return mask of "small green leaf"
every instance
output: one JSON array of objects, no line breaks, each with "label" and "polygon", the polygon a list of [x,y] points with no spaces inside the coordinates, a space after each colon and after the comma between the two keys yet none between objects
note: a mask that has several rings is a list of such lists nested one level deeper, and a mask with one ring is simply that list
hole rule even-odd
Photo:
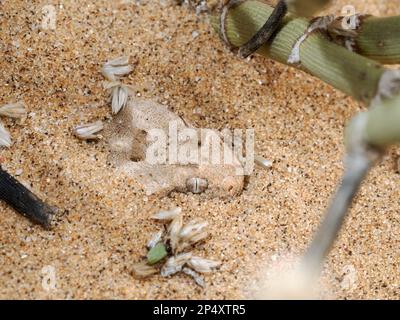
[{"label": "small green leaf", "polygon": [[155,264],[159,262],[167,256],[167,252],[166,248],[164,244],[160,242],[149,251],[147,255],[147,260],[149,265],[151,265]]}]

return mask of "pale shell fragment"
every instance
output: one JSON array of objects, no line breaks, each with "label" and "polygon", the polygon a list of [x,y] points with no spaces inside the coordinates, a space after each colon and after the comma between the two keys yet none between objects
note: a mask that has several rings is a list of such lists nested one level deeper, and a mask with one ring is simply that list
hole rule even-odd
[{"label": "pale shell fragment", "polygon": [[272,161],[266,159],[261,156],[255,155],[254,158],[255,163],[260,166],[264,168],[270,168],[272,165],[273,164]]},{"label": "pale shell fragment", "polygon": [[10,134],[9,133],[2,123],[0,121],[0,146],[10,147],[12,143],[11,140]]},{"label": "pale shell fragment", "polygon": [[25,105],[23,102],[15,102],[17,103],[12,103],[3,105],[0,109],[0,115],[3,116],[14,118],[23,118],[27,113]]},{"label": "pale shell fragment", "polygon": [[100,131],[102,131],[104,127],[102,121],[98,121],[96,122],[82,125],[78,126],[74,129],[74,133],[77,138],[84,140],[93,140],[101,138],[99,137],[101,136],[97,135]]},{"label": "pale shell fragment", "polygon": [[173,257],[169,258],[161,270],[161,274],[163,277],[167,277],[182,271],[183,266],[188,263],[188,262],[192,256],[192,254],[190,253],[184,253]]},{"label": "pale shell fragment", "polygon": [[210,260],[195,256],[193,256],[189,259],[188,264],[189,266],[196,271],[202,273],[208,273],[213,272],[213,270],[221,265],[221,263],[217,261]]}]

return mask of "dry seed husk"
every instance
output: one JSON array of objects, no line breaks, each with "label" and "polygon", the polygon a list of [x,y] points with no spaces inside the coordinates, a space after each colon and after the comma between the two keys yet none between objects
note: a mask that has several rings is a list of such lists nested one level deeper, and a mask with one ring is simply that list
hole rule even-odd
[{"label": "dry seed husk", "polygon": [[112,114],[116,114],[125,107],[128,101],[129,97],[129,91],[127,87],[123,85],[119,85],[121,86],[114,87],[112,90],[111,96],[112,102]]},{"label": "dry seed husk", "polygon": [[177,252],[183,251],[186,248],[208,237],[208,232],[204,230],[208,226],[208,222],[203,221],[196,219],[190,222],[182,228],[179,234],[176,249]]},{"label": "dry seed husk", "polygon": [[109,61],[105,63],[102,69],[102,73],[107,80],[112,81],[116,81],[117,77],[124,76],[132,72],[133,71],[133,67],[129,65],[129,57],[125,56],[124,56]]},{"label": "dry seed husk", "polygon": [[202,258],[196,256],[192,256],[187,263],[191,268],[198,272],[203,273],[208,273],[213,272],[215,268],[219,267],[221,264],[220,262]]},{"label": "dry seed husk", "polygon": [[178,247],[180,240],[180,232],[182,228],[183,223],[183,219],[181,215],[177,215],[171,223],[168,229],[168,237],[170,241],[170,245],[173,253],[174,252],[175,253]]},{"label": "dry seed husk", "polygon": [[147,264],[146,262],[142,262],[133,265],[133,271],[135,275],[136,276],[142,278],[150,276],[155,274],[159,272],[160,271],[156,268]]},{"label": "dry seed husk", "polygon": [[197,284],[201,287],[205,288],[205,282],[203,277],[199,274],[193,270],[185,267],[185,268],[182,269],[182,272],[193,278],[196,283]]},{"label": "dry seed husk", "polygon": [[77,126],[74,130],[74,135],[77,137],[82,140],[95,140],[100,138],[102,137],[98,135],[99,132],[103,130],[104,127],[102,121],[95,121],[97,122]]},{"label": "dry seed husk", "polygon": [[163,236],[164,232],[161,230],[152,235],[151,239],[148,241],[147,246],[148,249],[151,249],[160,242],[162,241]]},{"label": "dry seed husk", "polygon": [[12,103],[4,105],[0,108],[0,115],[3,116],[14,118],[23,118],[27,113],[25,105],[23,102],[15,102],[17,103]]},{"label": "dry seed husk", "polygon": [[10,134],[9,133],[2,123],[0,121],[0,146],[10,147],[12,143],[11,140]]},{"label": "dry seed husk", "polygon": [[184,253],[173,257],[169,258],[161,270],[161,274],[163,277],[167,277],[171,275],[175,274],[181,271],[182,271],[183,266],[189,261],[193,254],[189,253]]},{"label": "dry seed husk", "polygon": [[209,232],[205,231],[194,235],[190,238],[186,240],[183,240],[181,239],[178,245],[178,247],[176,251],[179,252],[183,251],[187,248],[205,239],[209,236]]},{"label": "dry seed husk", "polygon": [[164,220],[168,221],[172,220],[182,213],[182,209],[178,207],[177,207],[170,210],[165,211],[161,211],[155,214],[154,214],[152,218],[158,220]]},{"label": "dry seed husk", "polygon": [[183,227],[180,232],[180,237],[185,240],[191,238],[197,234],[202,233],[207,226],[208,226],[208,222],[195,219],[190,222]]}]

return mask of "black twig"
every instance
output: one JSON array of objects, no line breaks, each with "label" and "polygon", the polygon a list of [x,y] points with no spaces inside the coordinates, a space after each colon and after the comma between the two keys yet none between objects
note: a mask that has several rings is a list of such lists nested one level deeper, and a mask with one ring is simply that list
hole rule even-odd
[{"label": "black twig", "polygon": [[46,204],[13,177],[1,168],[0,169],[0,200],[4,201],[18,212],[32,221],[41,225],[46,228],[50,227],[52,219],[56,212],[54,208]]},{"label": "black twig", "polygon": [[263,45],[269,41],[276,31],[280,25],[288,10],[287,4],[285,0],[280,0],[271,15],[263,26],[247,43],[240,47],[239,52],[239,56],[243,58],[247,57],[259,49]]}]

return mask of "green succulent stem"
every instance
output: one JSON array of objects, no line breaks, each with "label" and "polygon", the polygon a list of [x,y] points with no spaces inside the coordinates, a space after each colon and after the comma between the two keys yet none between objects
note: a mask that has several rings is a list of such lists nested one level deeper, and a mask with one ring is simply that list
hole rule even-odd
[{"label": "green succulent stem", "polygon": [[[356,54],[332,42],[320,32],[314,32],[303,42],[300,48],[301,63],[296,67],[317,77],[336,88],[360,101],[367,103],[375,96],[377,87],[381,76],[385,69],[382,65],[374,61]],[[238,47],[245,43],[252,37],[268,18],[274,8],[263,2],[256,0],[248,0],[230,9],[226,19],[226,35],[232,45]],[[288,16],[270,43],[260,48],[257,53],[282,63],[286,64],[296,42],[306,31],[310,23],[307,19],[292,17]],[[211,15],[211,22],[215,29],[220,33],[220,14]]]},{"label": "green succulent stem", "polygon": [[365,135],[365,141],[372,145],[382,147],[387,147],[400,142],[400,94],[391,98],[387,99],[372,107],[370,109],[367,113],[368,119]]},{"label": "green succulent stem", "polygon": [[[339,187],[315,236],[302,261],[302,266],[316,276],[321,270],[323,262],[339,232],[356,194],[368,172],[381,157],[386,147],[400,142],[400,72],[391,71],[375,60],[390,63],[400,62],[400,27],[399,17],[386,18],[362,17],[354,43],[359,53],[353,52],[333,42],[331,38],[318,31],[314,31],[305,38],[300,47],[300,64],[294,66],[320,79],[369,106],[369,111],[356,116],[351,122],[346,131],[347,152],[346,159],[346,169]],[[272,12],[272,7],[265,3],[257,0],[240,1],[228,11],[222,23],[219,14],[211,16],[211,22],[222,38],[235,48],[247,42],[262,26]],[[286,64],[298,40],[305,34],[312,22],[305,19],[288,16],[271,41],[259,49],[257,53]],[[221,32],[221,23],[225,31],[223,35]]]},{"label": "green succulent stem", "polygon": [[380,62],[384,64],[400,64],[400,16],[386,17],[378,17],[370,16],[363,20],[359,29],[357,37],[355,39],[356,48],[358,53],[369,58]]},{"label": "green succulent stem", "polygon": [[[317,31],[310,34],[300,46],[301,63],[293,66],[310,74],[320,79],[368,106],[377,95],[380,82],[383,74],[388,71],[382,64],[356,53],[350,51],[334,42],[321,32]],[[396,52],[400,53],[400,42],[395,40],[400,34],[393,32],[400,27],[400,17],[384,18],[367,17],[363,20],[357,44],[363,52],[367,52],[375,58],[387,61],[393,61],[399,57]],[[230,9],[226,17],[225,24],[226,36],[232,46],[238,47],[247,42],[262,26],[274,10],[271,6],[264,2],[257,0],[247,0],[240,3]],[[369,120],[365,136],[367,142],[380,147],[395,143],[400,142],[400,126],[395,125],[400,122],[400,95],[385,100],[374,106],[368,114]],[[307,19],[288,16],[271,41],[259,49],[256,53],[288,65],[288,59],[298,39],[304,35],[311,22]],[[211,23],[217,32],[221,35],[220,24],[220,13],[211,14]],[[382,40],[392,44],[386,48],[390,54],[386,55],[379,47]],[[379,30],[387,27],[388,32],[382,32],[383,38],[379,41]],[[383,25],[379,28],[380,22]]]},{"label": "green succulent stem", "polygon": [[168,254],[166,247],[163,243],[162,244],[161,242],[157,244],[148,252],[147,257],[147,262],[149,265],[153,265],[163,260]]}]

